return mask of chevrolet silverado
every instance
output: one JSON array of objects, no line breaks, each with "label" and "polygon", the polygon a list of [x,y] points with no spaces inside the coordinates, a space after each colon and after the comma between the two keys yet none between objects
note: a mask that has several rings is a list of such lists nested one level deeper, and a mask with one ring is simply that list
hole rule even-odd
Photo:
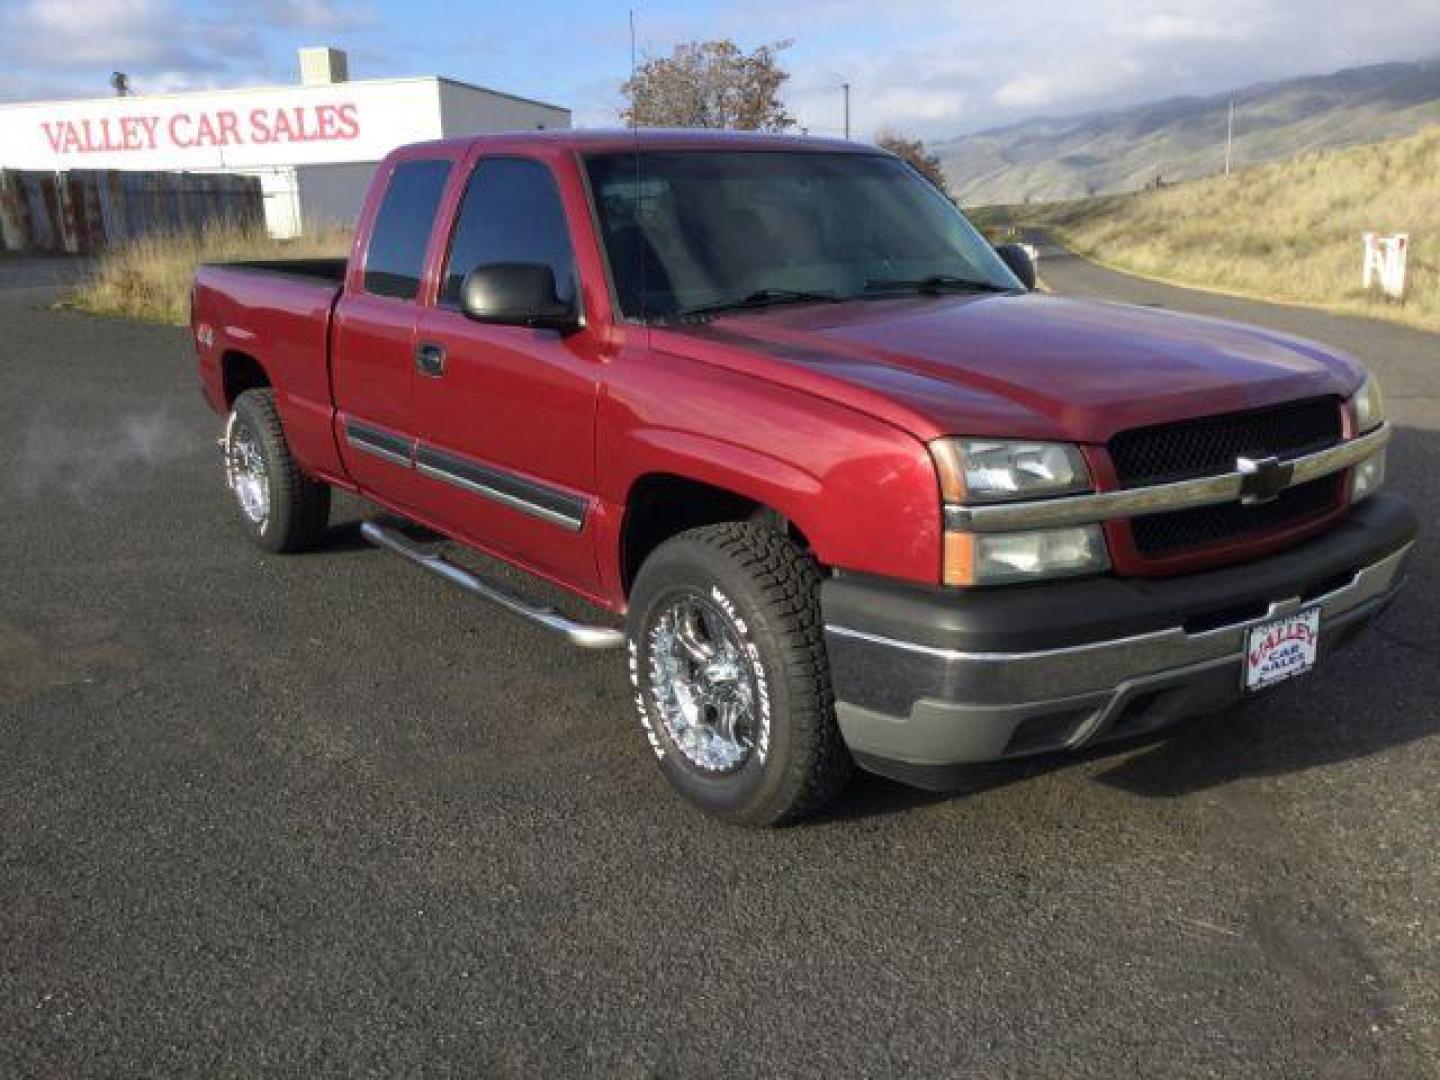
[{"label": "chevrolet silverado", "polygon": [[[224,419],[222,458],[241,524],[264,550],[291,553],[323,542],[333,488],[354,493],[383,509],[362,527],[368,539],[581,647],[624,650],[640,727],[667,778],[692,803],[733,822],[770,825],[812,813],[841,789],[854,766],[939,789],[969,763],[1053,752],[1151,732],[1181,718],[1220,710],[1317,666],[1379,614],[1398,592],[1416,528],[1411,512],[1381,488],[1390,429],[1377,382],[1354,357],[1280,333],[1208,319],[1043,294],[1023,249],[990,246],[941,193],[893,155],[848,142],[716,132],[523,132],[420,144],[398,149],[379,166],[346,259],[202,266],[194,288],[192,327],[204,397]],[[572,593],[593,615],[566,614],[465,561],[473,550]]]}]

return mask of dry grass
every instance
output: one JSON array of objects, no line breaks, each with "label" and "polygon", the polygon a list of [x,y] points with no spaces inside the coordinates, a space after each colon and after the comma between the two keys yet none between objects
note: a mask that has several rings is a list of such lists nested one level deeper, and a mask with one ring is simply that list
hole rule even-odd
[{"label": "dry grass", "polygon": [[189,318],[189,291],[199,262],[344,256],[348,253],[351,236],[349,230],[310,230],[301,238],[283,241],[270,238],[262,228],[220,227],[193,234],[147,236],[101,256],[92,274],[68,301],[68,306],[91,312],[183,325]]},{"label": "dry grass", "polygon": [[[1008,219],[1015,224],[1044,226],[1079,253],[1118,268],[1173,282],[1396,320],[1440,330],[1440,127],[1432,127],[1414,136],[1338,151],[1315,152],[1284,162],[1138,194],[980,213],[977,217],[993,230]],[[1360,289],[1363,231],[1411,233],[1408,292],[1403,304]]]}]

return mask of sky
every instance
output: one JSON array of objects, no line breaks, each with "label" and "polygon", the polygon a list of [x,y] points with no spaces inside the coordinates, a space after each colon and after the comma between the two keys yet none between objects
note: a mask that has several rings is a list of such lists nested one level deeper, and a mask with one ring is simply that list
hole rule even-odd
[{"label": "sky", "polygon": [[1376,62],[1440,57],[1440,0],[989,0],[729,0],[675,0],[665,3],[540,0],[462,3],[439,0],[0,0],[0,101],[106,95],[111,71],[124,70],[137,93],[296,82],[298,46],[328,44],[348,50],[351,78],[438,74],[570,107],[577,126],[615,126],[630,59],[628,12],[634,9],[640,58],[664,55],[679,41],[729,37],[746,49],[782,40],[793,42],[781,56],[791,76],[784,95],[791,112],[811,134],[841,134],[843,123],[842,83],[851,84],[852,133],[862,139],[887,130],[934,139],[1039,116],[1061,116],[1189,93],[1213,93],[1267,80]]}]

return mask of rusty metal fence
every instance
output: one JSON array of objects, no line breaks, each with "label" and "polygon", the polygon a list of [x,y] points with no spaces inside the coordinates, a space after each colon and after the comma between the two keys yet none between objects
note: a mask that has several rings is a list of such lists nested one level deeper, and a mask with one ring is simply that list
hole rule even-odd
[{"label": "rusty metal fence", "polygon": [[0,170],[0,250],[27,252],[90,254],[143,235],[197,231],[216,224],[261,225],[265,221],[260,178],[228,174],[78,170],[62,172]]}]

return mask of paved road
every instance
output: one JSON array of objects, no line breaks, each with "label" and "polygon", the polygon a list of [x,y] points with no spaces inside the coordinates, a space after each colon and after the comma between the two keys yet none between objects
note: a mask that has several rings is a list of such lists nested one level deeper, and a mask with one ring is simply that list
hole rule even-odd
[{"label": "paved road", "polygon": [[53,295],[59,287],[80,280],[91,264],[88,259],[73,257],[22,257],[0,252],[0,292],[26,292],[34,295],[22,297],[12,297],[11,300],[35,300],[43,298],[42,294]]},{"label": "paved road", "polygon": [[[978,777],[971,793],[939,799],[862,779],[826,820],[769,834],[721,828],[683,809],[664,786],[629,715],[615,658],[578,654],[361,544],[348,512],[320,554],[263,558],[233,524],[181,332],[37,309],[0,294],[0,1042],[0,1076],[427,1074],[536,1075],[1431,1076],[1440,1057],[1439,682],[1435,530],[1417,559],[1415,589],[1387,626],[1312,679],[1150,747]],[[1355,347],[1382,371],[1403,429],[1392,456],[1394,484],[1430,510],[1440,503],[1440,341],[1389,327],[1184,294],[1053,260],[1045,274],[1059,288],[1238,314]]]}]

